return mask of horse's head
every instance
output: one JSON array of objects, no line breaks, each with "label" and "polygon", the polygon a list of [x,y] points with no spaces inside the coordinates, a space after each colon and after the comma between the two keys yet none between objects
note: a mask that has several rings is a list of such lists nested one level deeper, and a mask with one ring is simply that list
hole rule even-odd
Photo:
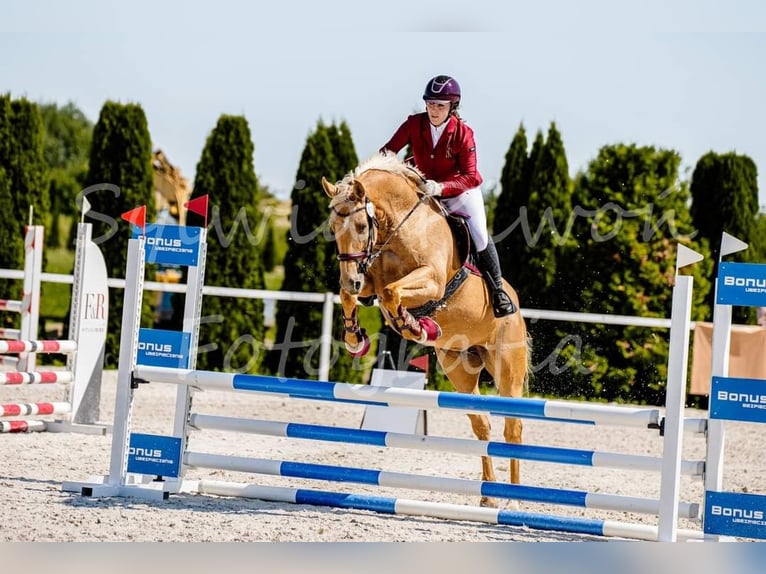
[{"label": "horse's head", "polygon": [[363,184],[358,179],[346,178],[336,186],[322,177],[322,185],[327,195],[331,198],[329,224],[336,241],[340,271],[340,287],[354,295],[360,293],[365,284],[365,274],[371,261],[372,250],[375,240],[375,228],[377,224],[374,205],[369,199]]}]

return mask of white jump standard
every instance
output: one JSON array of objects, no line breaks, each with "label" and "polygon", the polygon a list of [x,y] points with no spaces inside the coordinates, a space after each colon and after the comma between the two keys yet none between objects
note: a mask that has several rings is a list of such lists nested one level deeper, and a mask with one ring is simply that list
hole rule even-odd
[{"label": "white jump standard", "polygon": [[[71,340],[0,340],[0,362],[7,365],[34,367],[36,354],[47,353],[67,354],[67,370],[37,370],[4,372],[0,373],[0,387],[10,387],[18,385],[66,385],[66,403],[43,402],[35,403],[7,403],[0,408],[0,417],[61,415],[53,420],[37,420],[25,419],[0,421],[0,433],[43,431],[59,432],[68,431],[101,434],[107,433],[107,426],[98,424],[101,382],[108,311],[108,292],[106,268],[101,252],[91,239],[92,225],[79,223],[73,276],[69,331]],[[35,234],[35,243],[42,244],[42,227]],[[38,308],[29,315],[38,317]],[[8,357],[8,353],[16,353],[18,357]],[[38,275],[34,280],[39,285],[40,280]],[[20,333],[28,332],[22,326]],[[25,286],[28,281],[25,273]]]}]

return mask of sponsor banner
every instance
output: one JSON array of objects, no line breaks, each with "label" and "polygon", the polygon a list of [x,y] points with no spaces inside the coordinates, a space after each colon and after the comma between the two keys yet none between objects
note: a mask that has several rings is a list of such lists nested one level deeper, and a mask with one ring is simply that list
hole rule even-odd
[{"label": "sponsor banner", "polygon": [[[201,232],[201,227],[153,224],[145,225],[146,247],[145,259],[147,263],[155,263],[169,265],[196,266],[198,261]],[[139,237],[142,233],[141,229],[133,226],[133,238]]]},{"label": "sponsor banner", "polygon": [[713,376],[712,381],[710,399],[710,418],[749,422],[766,423],[766,380]]},{"label": "sponsor banner", "polygon": [[99,420],[102,373],[104,358],[109,306],[108,276],[103,255],[99,247],[89,239],[84,245],[84,268],[82,275],[85,279],[80,287],[80,297],[73,337],[78,341],[78,347],[72,392],[73,422],[80,424],[93,424]]},{"label": "sponsor banner", "polygon": [[759,264],[724,262],[719,265],[717,284],[717,303],[722,304],[746,306],[766,306],[766,264]]},{"label": "sponsor banner", "polygon": [[707,534],[725,535],[745,538],[766,539],[766,496],[749,494],[707,491],[705,498],[704,531]]},{"label": "sponsor banner", "polygon": [[189,362],[191,333],[182,331],[140,328],[137,355],[137,364],[143,365],[183,369],[188,368]]},{"label": "sponsor banner", "polygon": [[176,437],[131,433],[129,444],[127,472],[167,477],[179,477],[181,449],[181,439]]}]

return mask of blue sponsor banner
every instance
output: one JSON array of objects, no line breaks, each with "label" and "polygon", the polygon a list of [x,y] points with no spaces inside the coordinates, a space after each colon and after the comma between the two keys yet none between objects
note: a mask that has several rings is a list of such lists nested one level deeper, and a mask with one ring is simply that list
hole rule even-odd
[{"label": "blue sponsor banner", "polygon": [[710,399],[710,418],[749,422],[766,423],[766,380],[724,377],[714,376],[712,379]]},{"label": "blue sponsor banner", "polygon": [[705,499],[704,532],[708,534],[724,535],[757,539],[766,539],[766,496],[760,495],[724,492],[707,491]]},{"label": "blue sponsor banner", "polygon": [[766,264],[759,264],[724,262],[719,265],[717,284],[717,303],[722,304],[746,306],[766,306]]},{"label": "blue sponsor banner", "polygon": [[141,365],[184,369],[188,368],[189,362],[191,333],[181,331],[141,328],[139,334],[137,357],[137,364]]},{"label": "blue sponsor banner", "polygon": [[181,450],[181,439],[167,436],[130,433],[127,472],[168,477],[179,477]]},{"label": "blue sponsor banner", "polygon": [[[201,227],[153,224],[147,224],[145,228],[146,244],[146,250],[145,259],[147,263],[154,263],[170,265],[197,266],[201,233]],[[134,225],[132,237],[136,238],[141,235],[141,229]]]}]

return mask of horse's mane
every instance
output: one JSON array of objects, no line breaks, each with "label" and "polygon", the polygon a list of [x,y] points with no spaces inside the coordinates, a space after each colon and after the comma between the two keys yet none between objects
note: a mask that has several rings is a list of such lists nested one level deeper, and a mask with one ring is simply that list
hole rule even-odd
[{"label": "horse's mane", "polygon": [[343,179],[337,183],[339,193],[335,197],[331,203],[331,205],[344,201],[352,189],[354,181],[367,171],[372,170],[379,170],[388,172],[416,182],[416,183],[425,179],[424,175],[415,167],[404,162],[395,154],[387,150],[375,154],[366,159],[362,162],[353,170],[346,174]]}]

